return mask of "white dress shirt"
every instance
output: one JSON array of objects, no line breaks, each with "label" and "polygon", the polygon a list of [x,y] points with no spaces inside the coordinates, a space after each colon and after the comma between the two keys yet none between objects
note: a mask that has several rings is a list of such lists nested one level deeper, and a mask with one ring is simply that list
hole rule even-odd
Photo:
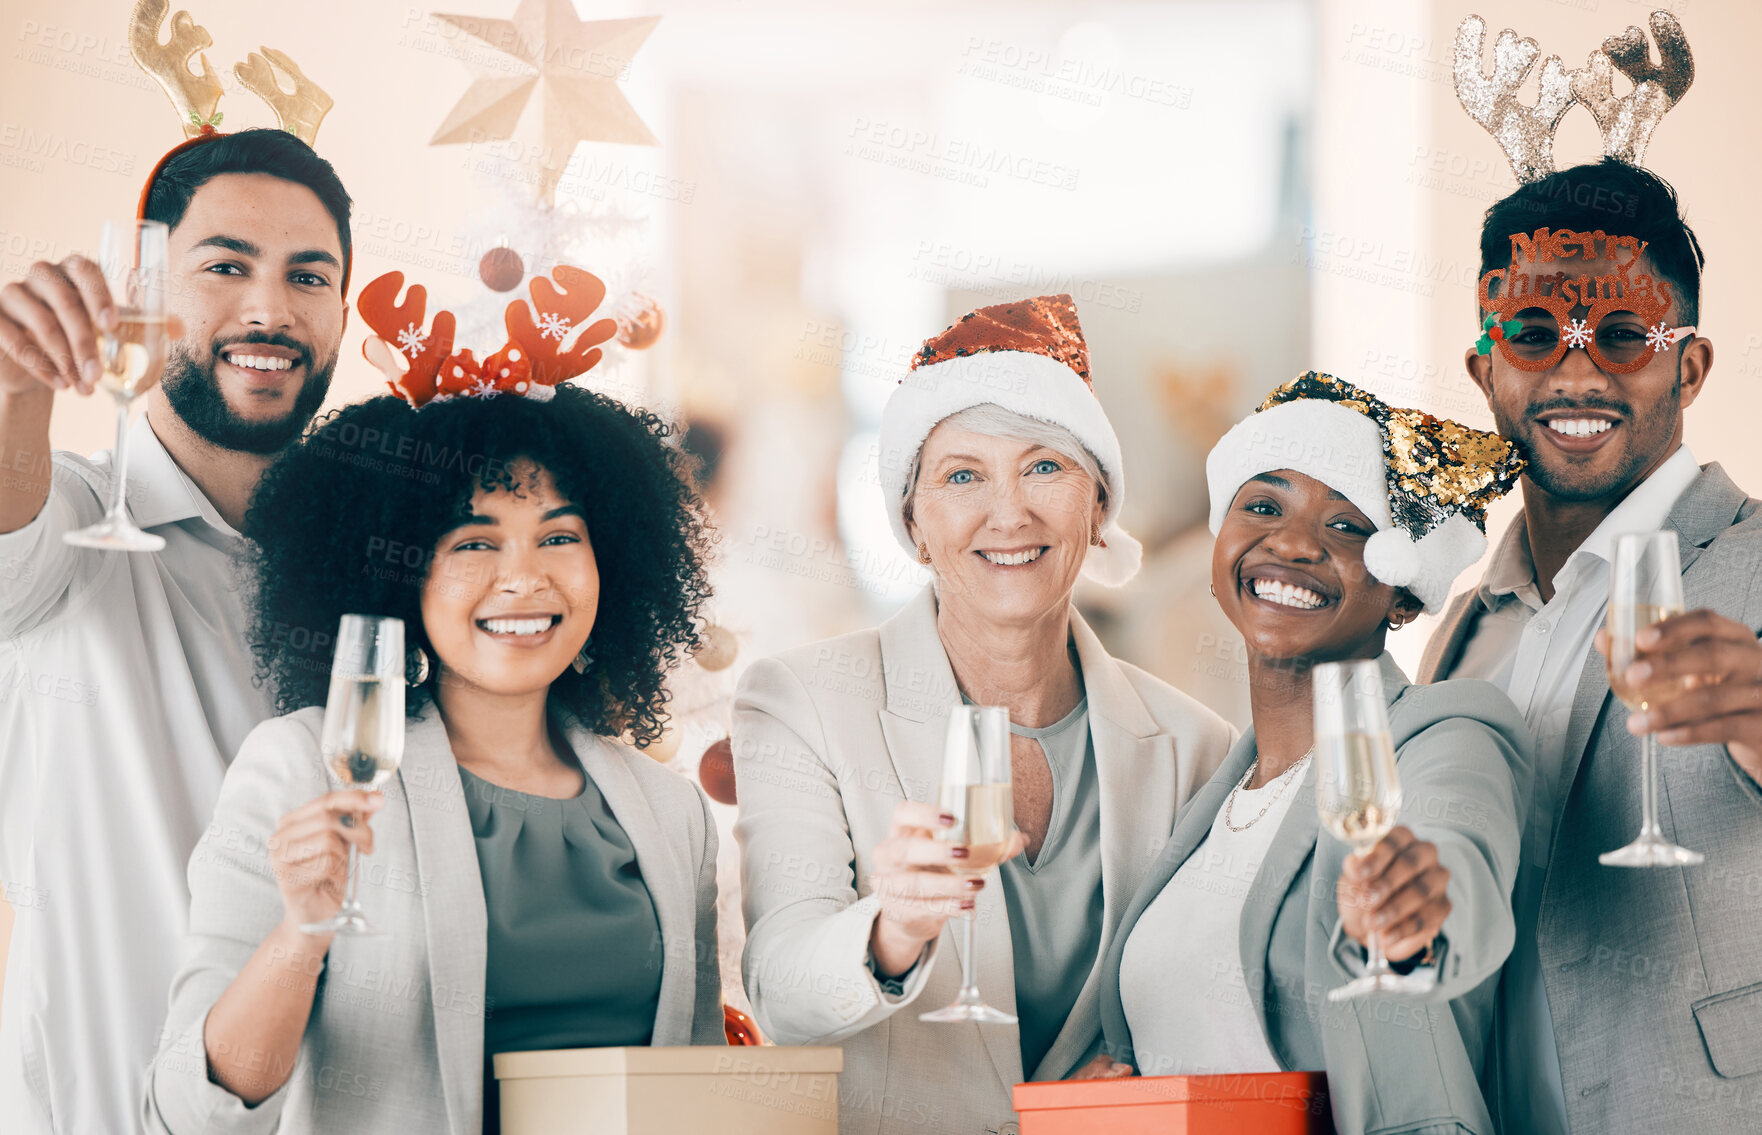
[{"label": "white dress shirt", "polygon": [[129,509],[134,522],[167,541],[159,553],[125,553],[69,547],[62,535],[100,519],[110,492],[111,454],[54,454],[51,494],[36,519],[0,537],[0,878],[16,916],[0,1008],[0,1118],[5,1135],[114,1135],[139,1130],[143,1073],[157,1045],[188,920],[187,861],[210,818],[227,765],[250,729],[272,713],[267,695],[255,687],[235,556],[246,544],[172,459],[142,415],[129,434]]},{"label": "white dress shirt", "polygon": [[1264,858],[1310,770],[1306,762],[1255,790],[1236,789],[1233,802],[1219,810],[1208,833],[1139,918],[1121,955],[1120,990],[1140,1076],[1281,1072],[1250,995],[1247,983],[1267,981],[1263,957],[1245,971],[1240,932],[1245,903]]},{"label": "white dress shirt", "polygon": [[1484,678],[1506,691],[1528,722],[1537,742],[1534,795],[1522,846],[1521,864],[1513,898],[1517,937],[1501,984],[1496,1059],[1505,1122],[1537,1135],[1565,1135],[1568,1131],[1559,1060],[1537,946],[1537,921],[1558,808],[1571,786],[1563,783],[1566,739],[1576,691],[1607,607],[1610,562],[1617,535],[1662,529],[1673,506],[1701,472],[1691,451],[1682,445],[1618,505],[1568,559],[1553,580],[1553,599],[1542,602],[1523,518],[1513,521],[1489,564],[1477,593],[1483,609],[1448,678]]}]

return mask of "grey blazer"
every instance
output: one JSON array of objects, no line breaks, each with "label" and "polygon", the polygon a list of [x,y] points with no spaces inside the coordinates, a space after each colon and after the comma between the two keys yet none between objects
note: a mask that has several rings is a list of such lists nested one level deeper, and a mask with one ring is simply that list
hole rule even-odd
[{"label": "grey blazer", "polygon": [[[266,721],[249,734],[227,774],[211,824],[188,865],[192,903],[185,961],[171,988],[168,1018],[147,1081],[144,1110],[147,1129],[181,1135],[203,1132],[414,1132],[476,1135],[481,1125],[485,1004],[486,914],[470,819],[444,725],[432,705],[409,724],[401,769],[385,786],[386,804],[374,818],[375,852],[358,863],[360,898],[382,938],[334,938],[320,979],[310,1020],[288,1083],[252,1109],[208,1079],[202,1032],[207,1013],[284,914],[265,843],[283,814],[336,787],[321,763],[319,741],[323,710],[317,706]],[[630,839],[657,911],[665,948],[654,1045],[724,1044],[715,926],[716,830],[700,790],[635,749],[569,725],[568,742]]]},{"label": "grey blazer", "polygon": [[[1602,867],[1596,856],[1627,843],[1638,829],[1640,812],[1639,740],[1625,730],[1627,711],[1609,692],[1604,658],[1593,650],[1581,675],[1570,720],[1560,799],[1538,921],[1538,943],[1571,1127],[1578,1132],[1643,1131],[1660,1135],[1710,1135],[1762,1131],[1762,793],[1721,746],[1661,748],[1660,822],[1666,836],[1707,856],[1701,867],[1638,870]],[[1676,502],[1667,524],[1679,534],[1686,607],[1713,609],[1754,629],[1762,625],[1762,502],[1748,497],[1716,464],[1709,464]],[[1421,663],[1426,680],[1451,672],[1482,608],[1474,591],[1453,600]],[[1505,1129],[1520,1133],[1524,1117],[1510,1116]]]},{"label": "grey blazer", "polygon": [[[878,983],[865,960],[879,901],[872,893],[872,849],[889,834],[894,807],[903,798],[932,803],[938,791],[947,718],[961,696],[936,628],[934,595],[928,588],[883,625],[754,662],[742,679],[734,702],[733,733],[747,939],[742,974],[760,1026],[778,1044],[842,1044],[841,1135],[978,1135],[1015,1129],[1009,1088],[1025,1079],[1060,1079],[1099,1050],[1099,955],[1064,1026],[1038,1068],[1024,1070],[1017,1027],[922,1023],[917,1014],[950,1003],[959,985],[958,922],[952,921],[896,992]],[[1171,830],[1178,806],[1209,777],[1229,747],[1234,732],[1222,719],[1168,685],[1110,656],[1073,608],[1070,620],[1086,693],[1100,791],[1104,952],[1112,928]],[[977,898],[975,941],[980,988],[991,1005],[1014,1012],[1015,983],[1009,918],[995,873]]]},{"label": "grey blazer", "polygon": [[[1381,661],[1404,798],[1398,821],[1438,846],[1440,861],[1449,869],[1452,910],[1443,927],[1435,991],[1427,998],[1396,997],[1329,1003],[1324,994],[1362,970],[1362,953],[1342,932],[1334,895],[1347,847],[1320,833],[1312,770],[1308,770],[1245,899],[1241,927],[1242,966],[1270,1047],[1284,1070],[1326,1071],[1336,1128],[1342,1135],[1471,1132],[1488,1135],[1493,1129],[1478,1081],[1499,970],[1510,950],[1515,930],[1510,901],[1519,855],[1521,824],[1533,776],[1533,740],[1509,698],[1491,684],[1467,680],[1412,687],[1386,653]],[[1101,1005],[1108,1051],[1116,1059],[1136,1064],[1118,981],[1125,942],[1142,914],[1207,835],[1226,798],[1256,756],[1252,729],[1239,740],[1218,772],[1182,812],[1170,842],[1128,909],[1106,957]],[[1200,981],[1202,974],[1176,976],[1177,980]]]}]

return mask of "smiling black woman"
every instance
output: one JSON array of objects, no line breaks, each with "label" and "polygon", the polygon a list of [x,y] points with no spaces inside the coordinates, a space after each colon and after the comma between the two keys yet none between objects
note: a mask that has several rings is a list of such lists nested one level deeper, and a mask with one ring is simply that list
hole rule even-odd
[{"label": "smiling black woman", "polygon": [[[1510,487],[1521,464],[1503,439],[1391,406],[1347,383],[1313,372],[1284,385],[1220,441],[1206,462],[1214,533],[1213,592],[1247,645],[1253,725],[1180,817],[1160,859],[1126,913],[1104,967],[1103,1017],[1108,1047],[1084,1075],[1119,1076],[1127,1065],[1145,1075],[1326,1071],[1335,1129],[1488,1129],[1478,1080],[1497,977],[1512,941],[1511,893],[1533,745],[1510,699],[1484,681],[1411,686],[1384,650],[1386,635],[1443,602],[1452,579],[1484,550],[1484,505]],[[1311,687],[1318,663],[1376,660],[1403,792],[1398,825],[1361,858],[1334,839],[1318,839]],[[1437,981],[1423,998],[1450,1011],[1430,1013],[1427,1031],[1415,1032],[1400,1014],[1355,1011],[1324,996],[1361,970],[1373,932],[1396,967]]]}]

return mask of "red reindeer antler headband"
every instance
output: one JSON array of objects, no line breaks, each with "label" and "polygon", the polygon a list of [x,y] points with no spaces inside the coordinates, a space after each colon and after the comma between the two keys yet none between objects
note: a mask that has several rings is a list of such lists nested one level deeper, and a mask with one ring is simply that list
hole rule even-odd
[{"label": "red reindeer antler headband", "polygon": [[[599,278],[580,268],[559,264],[548,279],[536,277],[530,283],[532,301],[516,300],[507,305],[505,320],[509,342],[479,363],[468,349],[453,351],[456,320],[451,311],[437,311],[431,326],[425,326],[426,290],[421,284],[412,284],[403,303],[397,302],[405,280],[401,272],[392,271],[365,285],[358,296],[356,309],[375,334],[363,342],[363,356],[386,376],[390,389],[415,407],[454,397],[510,393],[542,400],[551,399],[556,384],[587,372],[603,358],[599,345],[615,336],[617,325],[610,317],[582,326],[603,301],[607,288]],[[574,334],[573,345],[563,345]]]}]

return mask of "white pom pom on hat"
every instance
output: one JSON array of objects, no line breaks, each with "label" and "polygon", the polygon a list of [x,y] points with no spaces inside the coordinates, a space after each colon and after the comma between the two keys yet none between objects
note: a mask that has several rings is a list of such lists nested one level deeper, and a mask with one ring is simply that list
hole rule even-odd
[{"label": "white pom pom on hat", "polygon": [[[1441,609],[1457,576],[1480,557],[1488,544],[1483,530],[1484,502],[1512,487],[1523,465],[1503,439],[1418,413],[1390,408],[1370,394],[1332,377],[1312,372],[1280,387],[1259,410],[1235,425],[1208,455],[1206,466],[1210,503],[1210,527],[1215,536],[1241,486],[1256,476],[1284,469],[1305,474],[1341,493],[1377,527],[1363,549],[1366,570],[1383,584],[1408,589],[1431,613]],[[1473,465],[1485,473],[1484,483],[1468,501],[1444,507],[1430,494],[1432,515],[1443,514],[1443,519],[1417,540],[1406,524],[1398,523],[1390,500],[1396,492],[1412,493],[1414,488],[1398,489],[1387,458],[1387,419],[1399,418],[1408,450],[1422,449],[1433,466],[1416,472],[1421,482],[1446,466],[1456,474]]]}]

